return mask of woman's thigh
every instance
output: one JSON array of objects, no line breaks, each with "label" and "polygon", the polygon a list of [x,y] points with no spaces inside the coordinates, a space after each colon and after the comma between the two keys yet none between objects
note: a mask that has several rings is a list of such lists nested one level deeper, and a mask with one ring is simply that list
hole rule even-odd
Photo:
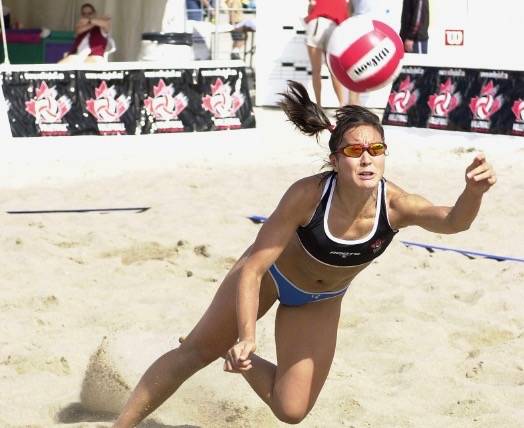
[{"label": "woman's thigh", "polygon": [[306,46],[316,48],[320,50],[325,51],[327,44],[332,33],[336,27],[336,23],[327,18],[319,17],[312,20],[306,24]]},{"label": "woman's thigh", "polygon": [[[247,251],[226,276],[216,293],[210,305],[202,317],[181,345],[181,348],[196,350],[200,353],[202,358],[210,362],[221,356],[234,344],[238,337],[236,306],[236,300],[240,269],[244,262]],[[262,317],[270,308],[277,298],[276,290],[267,273],[263,278],[259,296],[259,305],[258,318]]]},{"label": "woman's thigh", "polygon": [[277,356],[277,368],[272,400],[277,409],[287,415],[295,415],[298,420],[304,417],[311,409],[315,403],[329,372],[335,352],[338,324],[340,315],[341,298],[312,303],[297,307],[278,306],[275,328],[275,333]]}]

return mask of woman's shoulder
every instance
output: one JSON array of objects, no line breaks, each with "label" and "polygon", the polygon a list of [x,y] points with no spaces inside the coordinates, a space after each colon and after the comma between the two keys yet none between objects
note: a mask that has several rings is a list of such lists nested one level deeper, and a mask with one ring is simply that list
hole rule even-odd
[{"label": "woman's shoulder", "polygon": [[326,181],[329,180],[331,173],[321,173],[309,176],[296,180],[289,188],[284,196],[284,199],[292,200],[295,203],[306,209],[310,206],[316,206],[316,205],[321,197]]},{"label": "woman's shoulder", "polygon": [[329,179],[330,173],[322,173],[302,178],[293,183],[289,188],[282,199],[281,206],[290,214],[297,216],[298,224],[304,224],[316,208],[322,195],[326,179]]},{"label": "woman's shoulder", "polygon": [[396,201],[408,195],[408,193],[398,185],[391,181],[387,180],[386,183],[387,189],[387,193],[386,191],[388,205],[390,205],[390,207],[394,207]]},{"label": "woman's shoulder", "polygon": [[330,172],[325,172],[302,178],[293,183],[290,189],[293,189],[298,192],[301,193],[304,198],[317,198],[317,195],[322,193],[324,186],[333,174]]},{"label": "woman's shoulder", "polygon": [[390,179],[386,180],[384,177],[384,181],[386,182],[388,194],[389,192],[391,195],[396,194],[401,194],[406,192],[399,186],[395,183],[389,180]]}]

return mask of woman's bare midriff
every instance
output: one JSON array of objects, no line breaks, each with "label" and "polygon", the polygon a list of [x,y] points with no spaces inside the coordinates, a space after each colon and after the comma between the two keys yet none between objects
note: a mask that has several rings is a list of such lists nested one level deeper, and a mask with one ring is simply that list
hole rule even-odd
[{"label": "woman's bare midriff", "polygon": [[336,291],[342,289],[351,282],[356,275],[366,267],[369,263],[357,266],[343,267],[330,266],[322,263],[316,260],[306,253],[299,240],[296,233],[275,263],[279,270],[294,284],[305,291],[312,292],[319,292]]}]

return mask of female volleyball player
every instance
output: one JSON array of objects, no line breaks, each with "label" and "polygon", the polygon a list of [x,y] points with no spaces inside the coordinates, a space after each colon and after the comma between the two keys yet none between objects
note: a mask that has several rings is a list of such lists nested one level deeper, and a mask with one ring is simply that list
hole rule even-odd
[{"label": "female volleyball player", "polygon": [[[452,207],[436,206],[421,196],[409,193],[383,178],[386,149],[383,129],[377,116],[363,107],[347,106],[337,110],[336,124],[332,126],[320,107],[310,100],[304,87],[297,82],[290,82],[290,87],[280,104],[289,118],[304,134],[314,136],[327,129],[331,130],[329,162],[331,171],[304,178],[291,185],[253,243],[225,277],[207,311],[180,347],[163,355],[146,371],[116,422],[117,427],[133,427],[163,402],[189,377],[221,356],[225,356],[224,371],[240,373],[280,420],[290,423],[299,423],[312,408],[329,372],[334,355],[342,298],[352,280],[385,250],[399,229],[415,224],[433,232],[451,234],[468,229],[478,213],[483,195],[496,181],[495,173],[482,154],[478,154],[466,169],[464,189]],[[256,355],[256,321],[279,299],[280,303],[277,310],[275,332],[277,359],[276,365]]]}]

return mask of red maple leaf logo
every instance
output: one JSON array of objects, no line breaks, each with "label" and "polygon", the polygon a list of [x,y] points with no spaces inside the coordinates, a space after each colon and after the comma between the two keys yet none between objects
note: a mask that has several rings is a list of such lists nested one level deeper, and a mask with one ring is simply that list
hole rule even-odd
[{"label": "red maple leaf logo", "polygon": [[472,97],[469,106],[475,118],[483,120],[487,120],[502,107],[503,101],[502,96],[496,96],[499,87],[494,85],[492,80],[489,80],[481,89],[479,97]]},{"label": "red maple leaf logo", "polygon": [[105,81],[102,81],[99,86],[95,90],[96,99],[90,99],[86,101],[86,109],[96,118],[98,122],[118,122],[120,118],[130,107],[130,98],[123,95],[121,95],[116,99],[116,91],[113,86],[109,87]]},{"label": "red maple leaf logo", "polygon": [[405,80],[402,80],[399,86],[399,92],[392,91],[389,97],[388,102],[391,108],[394,112],[405,113],[417,102],[418,98],[418,91],[413,91],[414,86],[414,82],[411,81],[410,76],[406,76]]},{"label": "red maple leaf logo", "polygon": [[173,96],[175,91],[172,84],[166,85],[163,79],[160,79],[158,85],[155,85],[153,89],[154,97],[149,97],[143,101],[148,113],[159,120],[165,120],[176,119],[181,112],[188,106],[188,97],[182,93]]},{"label": "red maple leaf logo", "polygon": [[454,110],[460,103],[461,99],[460,94],[457,92],[453,93],[455,86],[450,77],[444,82],[439,85],[439,93],[437,93],[430,95],[428,101],[428,105],[431,109],[432,115],[443,116],[448,116],[450,112]]},{"label": "red maple leaf logo", "polygon": [[232,90],[229,84],[225,83],[219,78],[217,78],[214,84],[211,84],[211,96],[207,95],[202,98],[202,108],[207,111],[211,112],[216,118],[223,118],[234,117],[237,110],[244,104],[244,98],[243,94],[236,90],[232,95],[231,92]]},{"label": "red maple leaf logo", "polygon": [[31,100],[26,102],[26,111],[36,118],[36,123],[56,123],[61,122],[62,118],[70,111],[72,104],[70,99],[64,95],[57,99],[58,93],[55,87],[49,87],[45,81],[36,90],[36,97]]}]

